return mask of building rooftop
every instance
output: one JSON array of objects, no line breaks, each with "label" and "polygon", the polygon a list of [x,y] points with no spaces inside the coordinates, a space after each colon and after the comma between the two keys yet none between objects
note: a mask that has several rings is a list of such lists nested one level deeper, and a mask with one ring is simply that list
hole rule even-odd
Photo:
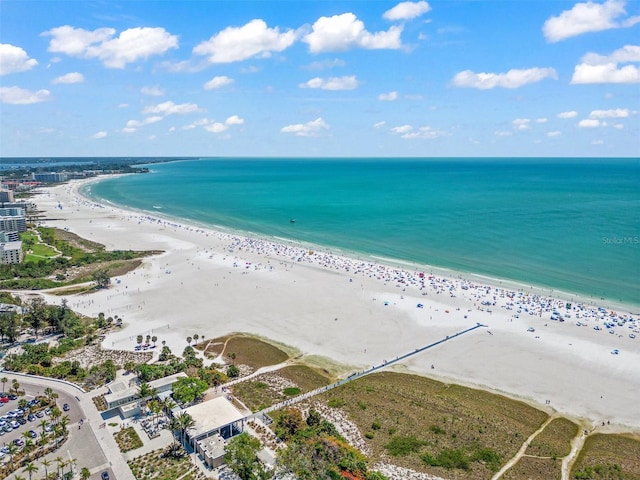
[{"label": "building rooftop", "polygon": [[[105,395],[105,399],[109,405],[118,400],[137,396],[139,390],[139,386],[127,387],[125,383],[121,381],[113,383],[109,387],[109,393]],[[180,372],[175,374],[152,381],[147,383],[151,387],[160,390],[168,385],[172,385],[178,378],[187,377],[187,373]]]},{"label": "building rooftop", "polygon": [[193,418],[195,423],[193,428],[190,432],[190,436],[194,438],[235,422],[242,419],[246,416],[240,411],[226,398],[221,396],[212,399],[190,407],[184,410]]}]

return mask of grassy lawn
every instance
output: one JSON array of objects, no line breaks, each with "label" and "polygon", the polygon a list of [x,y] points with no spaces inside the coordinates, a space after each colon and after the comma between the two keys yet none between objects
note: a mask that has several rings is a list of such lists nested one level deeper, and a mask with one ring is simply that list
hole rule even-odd
[{"label": "grassy lawn", "polygon": [[120,430],[114,434],[115,439],[122,453],[139,448],[144,445],[139,436],[133,427],[129,427]]},{"label": "grassy lawn", "polygon": [[179,458],[171,457],[163,457],[163,450],[157,450],[129,461],[128,464],[133,474],[137,480],[175,480],[181,477],[186,480],[205,480],[206,478],[195,466],[188,455]]},{"label": "grassy lawn", "polygon": [[[253,337],[241,335],[233,335],[231,336],[218,338],[204,343],[210,344],[205,353],[209,356],[214,357],[219,355],[222,351],[225,341],[227,344],[224,353],[225,360],[229,363],[235,363],[239,365],[246,365],[254,369],[266,366],[278,364],[284,362],[289,359],[289,355],[282,350],[260,339]],[[230,356],[235,354],[235,360]],[[199,347],[204,348],[201,343]]]},{"label": "grassy lawn", "polygon": [[[367,376],[317,397],[329,405],[342,408],[367,439],[372,461],[389,460],[394,464],[450,479],[489,479],[495,470],[515,454],[526,438],[546,420],[547,414],[524,403],[486,392],[465,387],[445,384],[419,376],[385,372]],[[468,463],[468,469],[431,466],[426,463],[447,464],[450,459],[474,459]]]},{"label": "grassy lawn", "polygon": [[522,457],[515,465],[504,474],[501,478],[505,480],[519,480],[523,479],[532,480],[561,480],[561,459],[554,460],[550,458]]},{"label": "grassy lawn", "polygon": [[[605,434],[595,434],[588,437],[572,469],[570,478],[588,478],[593,480],[610,479],[640,480],[640,436]],[[586,476],[577,476],[579,472],[586,473]]]},{"label": "grassy lawn", "polygon": [[563,457],[569,454],[571,447],[570,442],[578,435],[579,426],[565,418],[558,418],[551,421],[547,426],[530,444],[525,453],[527,455],[558,458]]},{"label": "grassy lawn", "polygon": [[[249,381],[241,382],[233,386],[234,395],[250,409],[255,412],[298,394],[307,392],[330,383],[330,379],[325,376],[315,369],[300,365],[286,367],[277,371],[259,376]],[[287,383],[287,387],[281,388],[282,379]]]}]

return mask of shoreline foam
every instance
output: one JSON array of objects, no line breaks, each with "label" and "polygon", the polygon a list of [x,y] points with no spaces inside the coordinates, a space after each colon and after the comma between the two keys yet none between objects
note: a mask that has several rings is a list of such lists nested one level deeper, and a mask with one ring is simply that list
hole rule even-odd
[{"label": "shoreline foam", "polygon": [[[133,348],[136,335],[152,331],[178,354],[186,345],[185,337],[197,333],[211,338],[235,331],[247,331],[287,344],[309,355],[321,355],[346,365],[372,365],[385,358],[393,358],[479,321],[490,327],[440,346],[404,363],[408,371],[460,383],[474,385],[533,402],[541,408],[552,408],[569,416],[589,419],[595,426],[604,420],[630,428],[640,428],[640,357],[638,340],[591,329],[602,319],[589,316],[587,328],[575,326],[575,317],[564,323],[550,321],[546,312],[514,318],[514,311],[506,309],[505,292],[520,293],[503,282],[502,286],[434,275],[422,290],[412,283],[425,266],[412,271],[319,251],[312,255],[302,255],[306,247],[233,234],[166,219],[114,206],[105,206],[79,196],[78,187],[85,181],[47,188],[34,200],[41,209],[64,220],[46,223],[71,230],[81,236],[105,244],[107,248],[158,249],[166,253],[145,260],[141,268],[122,277],[108,291],[95,293],[89,298],[68,297],[71,307],[88,315],[117,314],[125,318],[126,328],[105,340],[104,347]],[[525,292],[526,301],[560,306],[565,301]],[[496,306],[480,305],[496,297]],[[60,302],[60,297],[46,296],[50,302]],[[460,288],[465,281],[472,291]],[[609,353],[619,347],[621,355]],[[531,325],[536,332],[526,332]]]}]

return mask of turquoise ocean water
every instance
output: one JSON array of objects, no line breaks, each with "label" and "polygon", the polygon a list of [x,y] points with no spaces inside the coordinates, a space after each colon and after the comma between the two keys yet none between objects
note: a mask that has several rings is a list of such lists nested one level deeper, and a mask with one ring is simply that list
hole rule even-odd
[{"label": "turquoise ocean water", "polygon": [[148,165],[152,173],[105,179],[83,192],[92,198],[198,224],[262,236],[301,241],[325,249],[432,266],[535,285],[640,306],[640,159],[264,159],[214,158]]}]

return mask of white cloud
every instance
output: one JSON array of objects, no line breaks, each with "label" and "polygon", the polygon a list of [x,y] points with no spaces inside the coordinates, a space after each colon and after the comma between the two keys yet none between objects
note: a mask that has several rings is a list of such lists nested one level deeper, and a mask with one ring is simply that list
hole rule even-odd
[{"label": "white cloud", "polygon": [[[573,84],[623,83],[640,83],[640,68],[636,65],[628,64],[640,62],[640,46],[636,45],[626,45],[609,55],[601,55],[593,53],[589,53],[582,57],[580,64],[576,65],[571,82]],[[619,66],[620,63],[628,65]]]},{"label": "white cloud", "polygon": [[529,69],[512,69],[505,73],[475,73],[471,70],[467,70],[457,73],[454,77],[452,81],[455,86],[482,89],[492,89],[496,87],[511,88],[518,88],[531,83],[536,83],[546,78],[558,79],[557,74],[554,68],[531,68]]},{"label": "white cloud", "polygon": [[426,1],[412,2],[406,1],[398,4],[383,14],[384,19],[393,21],[402,20],[409,20],[418,17],[431,10],[430,6]]},{"label": "white cloud", "polygon": [[382,127],[386,125],[386,121],[381,121],[374,124],[373,127],[377,129]]},{"label": "white cloud", "polygon": [[204,126],[205,130],[206,130],[212,133],[220,133],[227,130],[228,126],[222,123],[218,122],[215,122]]},{"label": "white cloud", "polygon": [[43,102],[50,99],[50,91],[43,89],[36,91],[32,91],[15,86],[11,87],[0,87],[0,103],[13,104],[33,104]]},{"label": "white cloud", "polygon": [[91,138],[96,139],[100,139],[104,138],[108,136],[108,133],[105,131],[100,131],[94,134],[93,134]]},{"label": "white cloud", "polygon": [[517,118],[519,119],[514,119],[512,122],[513,128],[517,130],[526,130],[531,129],[531,120],[526,118]]},{"label": "white cloud", "polygon": [[543,124],[548,122],[548,119],[546,118],[538,118],[534,121],[536,121],[536,123]]},{"label": "white cloud", "polygon": [[595,110],[590,113],[588,118],[626,118],[630,116],[631,112],[627,109],[611,109],[607,110]]},{"label": "white cloud", "polygon": [[58,53],[85,58],[96,58],[102,61],[106,67],[123,69],[127,64],[156,55],[160,55],[173,48],[178,48],[178,37],[170,34],[163,28],[143,27],[130,28],[121,32],[119,36],[114,38],[116,30],[112,28],[102,28],[90,31],[65,25],[46,31],[42,35],[54,37],[50,40],[48,51]]},{"label": "white cloud", "polygon": [[579,112],[573,111],[566,111],[557,114],[557,118],[566,119],[573,118],[577,117],[578,113]]},{"label": "white cloud", "polygon": [[639,22],[640,17],[629,17],[620,21],[615,21],[621,16],[626,15],[624,0],[608,0],[601,4],[590,1],[583,3],[576,3],[572,9],[563,11],[559,16],[550,18],[543,24],[543,33],[548,42],[556,42],[568,38],[590,32],[594,32],[617,28],[629,27]]},{"label": "white cloud", "polygon": [[581,120],[578,124],[578,127],[583,128],[594,128],[602,126],[605,126],[597,119],[583,119],[585,120]]},{"label": "white cloud", "polygon": [[152,86],[150,87],[146,86],[141,88],[141,92],[143,95],[159,97],[165,95],[165,92],[158,86]]},{"label": "white cloud", "polygon": [[400,136],[405,139],[434,139],[439,137],[449,135],[445,132],[434,128],[429,126],[423,126],[414,131],[408,132]]},{"label": "white cloud", "polygon": [[76,72],[72,72],[67,74],[60,76],[56,78],[51,82],[54,84],[71,84],[80,83],[84,82],[84,77],[82,73]]},{"label": "white cloud", "polygon": [[136,131],[137,129],[133,127],[126,127],[122,129],[123,134],[124,133],[132,133]]},{"label": "white cloud", "polygon": [[393,127],[389,130],[392,132],[398,134],[405,134],[413,130],[413,126],[407,124],[401,126]]},{"label": "white cloud", "polygon": [[204,84],[204,89],[209,90],[221,88],[234,82],[234,80],[226,76],[215,76],[209,81]]},{"label": "white cloud", "polygon": [[312,32],[303,37],[303,41],[308,44],[311,53],[318,53],[332,51],[343,51],[353,48],[376,49],[399,49],[402,45],[400,37],[403,29],[401,26],[391,26],[388,31],[373,33],[366,31],[364,24],[352,13],[347,13],[330,17],[321,17],[312,25]]},{"label": "white cloud", "polygon": [[551,132],[547,132],[547,136],[550,137],[557,137],[561,135],[561,132],[559,131],[549,131]]},{"label": "white cloud", "polygon": [[126,128],[137,128],[145,125],[150,124],[156,123],[162,120],[163,120],[164,117],[160,116],[153,116],[145,118],[141,121],[137,120],[129,120],[126,125]]},{"label": "white cloud", "polygon": [[148,106],[143,109],[143,114],[152,114],[152,113],[165,115],[176,114],[186,114],[193,113],[201,111],[197,104],[189,103],[180,104],[176,104],[172,101],[168,101],[155,105]]},{"label": "white cloud", "polygon": [[265,22],[260,19],[255,19],[241,27],[229,27],[194,47],[193,53],[197,55],[206,55],[210,63],[227,63],[245,60],[254,57],[269,57],[272,52],[280,52],[291,46],[296,39],[296,34],[292,29],[281,34],[278,28],[268,28]]},{"label": "white cloud", "polygon": [[232,115],[225,120],[226,125],[240,125],[244,124],[244,119],[243,119],[237,115]]},{"label": "white cloud", "polygon": [[20,72],[29,70],[38,64],[37,60],[29,58],[29,57],[25,50],[19,47],[9,44],[0,43],[0,76],[12,73]]},{"label": "white cloud", "polygon": [[355,76],[345,76],[341,77],[333,77],[325,79],[317,77],[310,80],[305,83],[299,84],[299,88],[319,88],[325,90],[352,90],[358,87],[358,82]]},{"label": "white cloud", "polygon": [[500,131],[498,131],[494,132],[494,135],[499,137],[503,137],[512,136],[514,132],[502,130]]},{"label": "white cloud", "polygon": [[121,108],[128,108],[129,106],[129,104],[125,103],[121,103],[116,107]]},{"label": "white cloud", "polygon": [[392,92],[380,94],[377,98],[381,101],[393,101],[397,100],[398,96],[398,92],[394,91],[392,91]]},{"label": "white cloud", "polygon": [[294,124],[286,126],[281,129],[281,132],[286,133],[293,133],[298,136],[313,137],[319,136],[322,131],[329,129],[329,125],[320,117],[315,120],[308,122],[304,124]]}]

